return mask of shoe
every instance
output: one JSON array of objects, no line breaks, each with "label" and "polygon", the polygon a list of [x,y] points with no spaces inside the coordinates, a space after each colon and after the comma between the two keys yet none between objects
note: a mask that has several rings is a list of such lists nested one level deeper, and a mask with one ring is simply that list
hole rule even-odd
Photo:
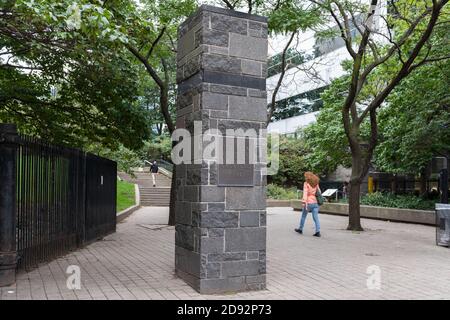
[{"label": "shoe", "polygon": [[317,237],[321,237],[321,236],[320,232],[316,232],[313,236]]},{"label": "shoe", "polygon": [[297,233],[302,234],[302,230],[300,229],[295,229],[295,232],[299,232]]},{"label": "shoe", "polygon": [[154,187],[156,187],[155,183],[153,186]]}]

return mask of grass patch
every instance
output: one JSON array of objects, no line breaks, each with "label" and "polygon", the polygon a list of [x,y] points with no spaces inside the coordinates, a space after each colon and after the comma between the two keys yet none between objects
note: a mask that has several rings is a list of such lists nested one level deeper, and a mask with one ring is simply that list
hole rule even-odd
[{"label": "grass patch", "polygon": [[293,187],[291,188],[284,187],[273,184],[268,184],[267,187],[267,198],[271,199],[280,200],[286,200],[297,199],[298,197],[302,198],[302,192],[297,193],[297,189]]},{"label": "grass patch", "polygon": [[119,212],[132,206],[135,205],[135,185],[124,181],[119,181],[118,179],[117,184],[117,212]]}]

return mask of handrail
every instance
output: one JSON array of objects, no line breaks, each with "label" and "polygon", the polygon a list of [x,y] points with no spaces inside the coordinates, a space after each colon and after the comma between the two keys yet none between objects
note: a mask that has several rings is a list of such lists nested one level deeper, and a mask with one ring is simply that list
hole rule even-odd
[{"label": "handrail", "polygon": [[[165,169],[171,173],[173,172],[173,164],[169,162],[162,159],[158,159],[157,162],[159,167],[161,167]],[[144,163],[149,163],[151,165],[152,163],[150,161],[146,160],[144,160]]]}]

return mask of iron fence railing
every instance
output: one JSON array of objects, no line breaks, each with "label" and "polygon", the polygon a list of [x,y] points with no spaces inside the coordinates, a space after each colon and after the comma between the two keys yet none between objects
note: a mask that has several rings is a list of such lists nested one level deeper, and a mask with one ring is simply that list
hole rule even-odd
[{"label": "iron fence railing", "polygon": [[20,141],[17,153],[17,220],[16,231],[18,267],[26,269],[36,265],[40,262],[47,261],[114,231],[116,224],[116,174],[117,170],[115,162],[75,149],[53,145],[28,136],[20,136]]},{"label": "iron fence railing", "polygon": [[173,164],[162,159],[158,160],[158,166],[165,169],[171,173],[173,172]]},{"label": "iron fence railing", "polygon": [[[31,137],[17,134],[11,125],[0,125],[0,152],[4,153],[0,160],[0,175],[3,179],[1,188],[2,194],[0,198],[0,221],[6,222],[1,229],[6,231],[0,239],[0,248],[7,248],[0,251],[0,269],[14,268],[27,270],[36,266],[42,262],[49,261],[68,252],[115,231],[116,225],[116,187],[117,166],[116,162],[87,153],[77,149],[53,145],[47,142]],[[6,266],[2,266],[2,254],[13,258]],[[7,279],[0,279],[0,284],[9,283]]]},{"label": "iron fence railing", "polygon": [[[171,173],[173,172],[173,163],[171,163],[163,159],[157,159],[157,164],[159,168],[163,168]],[[151,167],[153,161],[145,160],[143,162],[143,167]],[[150,159],[152,159],[151,157]]]}]

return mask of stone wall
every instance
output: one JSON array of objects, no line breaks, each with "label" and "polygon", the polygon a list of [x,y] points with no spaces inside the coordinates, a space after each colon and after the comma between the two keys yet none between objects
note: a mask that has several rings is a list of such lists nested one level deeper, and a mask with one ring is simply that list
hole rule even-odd
[{"label": "stone wall", "polygon": [[[408,209],[394,208],[360,205],[360,214],[362,218],[367,218],[392,221],[422,224],[429,225],[436,225],[435,215],[435,211],[420,210]],[[324,203],[319,210],[320,213],[340,215],[348,216],[348,204],[340,203]],[[291,200],[291,205],[294,210],[302,210],[301,204],[301,200]]]},{"label": "stone wall", "polygon": [[[202,141],[194,143],[200,152],[192,154],[191,159],[197,163],[176,165],[177,190],[176,213],[175,265],[177,274],[201,293],[220,293],[234,291],[265,289],[266,280],[266,178],[262,171],[266,164],[265,156],[260,154],[254,162],[247,160],[241,164],[220,163],[219,157],[208,157],[203,154],[208,145]],[[176,129],[184,128],[192,134],[199,135],[194,129],[194,121],[200,122],[202,131],[215,128],[218,134],[225,135],[227,129],[265,129],[267,97],[265,87],[267,68],[267,18],[203,5],[198,11],[180,26],[178,35],[177,70],[178,95]],[[221,159],[235,159],[241,155],[224,149]]]}]

